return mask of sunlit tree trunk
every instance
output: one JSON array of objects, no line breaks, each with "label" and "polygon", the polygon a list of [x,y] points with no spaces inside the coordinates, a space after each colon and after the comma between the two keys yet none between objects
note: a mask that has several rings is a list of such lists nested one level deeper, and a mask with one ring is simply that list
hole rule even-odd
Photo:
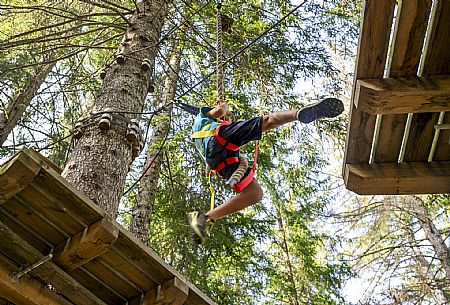
[{"label": "sunlit tree trunk", "polygon": [[[0,110],[0,146],[2,146],[8,137],[10,133],[22,118],[26,109],[30,104],[32,100],[37,94],[40,88],[47,78],[50,73],[57,63],[60,55],[58,52],[47,53],[42,57],[42,63],[36,67],[33,74],[29,78],[22,88],[16,93],[8,103],[5,108]],[[82,24],[83,20],[79,20],[74,23],[74,30],[71,30],[61,37],[61,41],[67,41],[68,44],[71,36],[76,32],[80,31],[79,26]],[[82,12],[90,13],[94,8],[94,6],[89,4],[80,7]],[[36,23],[43,25],[47,25],[50,20],[42,18],[37,14]]]},{"label": "sunlit tree trunk", "polygon": [[446,275],[446,277],[450,282],[450,251],[448,247],[445,243],[439,231],[434,224],[428,213],[428,212],[424,203],[420,198],[412,196],[408,196],[405,201],[411,210],[417,218],[421,227],[424,231],[427,238],[431,244],[437,256]]},{"label": "sunlit tree trunk", "polygon": [[287,277],[290,283],[291,289],[286,290],[290,293],[288,297],[290,305],[300,305],[299,301],[296,282],[295,279],[295,275],[290,257],[290,254],[288,242],[286,234],[286,229],[284,224],[282,215],[278,207],[276,209],[277,213],[277,217],[278,227],[280,234],[281,239],[280,241],[283,252],[283,257],[287,275]]},{"label": "sunlit tree trunk", "polygon": [[[139,3],[130,21],[118,53],[123,55],[125,60],[121,63],[115,62],[108,69],[101,88],[93,105],[93,112],[101,112],[108,108],[115,112],[132,112],[130,113],[115,113],[112,119],[111,129],[104,131],[95,124],[83,127],[83,135],[76,143],[75,147],[69,152],[66,166],[62,174],[64,177],[114,218],[117,216],[119,203],[123,190],[125,179],[129,165],[132,160],[132,145],[125,136],[128,121],[132,119],[139,119],[144,107],[144,103],[151,80],[151,73],[159,44],[160,36],[167,10],[167,2],[162,0],[144,0]],[[146,58],[150,69],[143,69],[141,64]]]},{"label": "sunlit tree trunk", "polygon": [[[143,176],[139,184],[137,200],[132,212],[132,218],[129,230],[137,237],[146,244],[148,243],[149,229],[149,224],[153,210],[154,201],[160,173],[162,160],[162,152],[165,148],[159,149],[164,142],[170,128],[170,116],[172,111],[175,95],[180,68],[181,50],[179,44],[179,39],[175,39],[172,45],[172,49],[169,61],[169,67],[165,78],[162,96],[162,103],[168,107],[161,112],[153,131],[152,135],[149,141],[150,146],[147,153],[145,165],[143,169]],[[181,28],[179,32],[183,31]]]},{"label": "sunlit tree trunk", "polygon": [[46,64],[38,67],[35,74],[32,76],[19,93],[13,96],[11,100],[6,106],[5,109],[0,110],[0,145],[1,147],[8,137],[10,133],[20,120],[31,101],[36,95],[39,89],[57,62],[52,63]]},{"label": "sunlit tree trunk", "polygon": [[428,261],[425,258],[423,254],[419,248],[418,243],[414,235],[413,229],[413,225],[410,220],[405,219],[406,224],[403,230],[410,246],[413,252],[413,259],[415,262],[414,268],[416,272],[418,281],[421,285],[421,289],[428,294],[432,295],[432,296],[439,305],[450,304],[450,299],[447,300],[446,296],[439,286],[436,281],[435,275],[432,271],[432,268]]}]

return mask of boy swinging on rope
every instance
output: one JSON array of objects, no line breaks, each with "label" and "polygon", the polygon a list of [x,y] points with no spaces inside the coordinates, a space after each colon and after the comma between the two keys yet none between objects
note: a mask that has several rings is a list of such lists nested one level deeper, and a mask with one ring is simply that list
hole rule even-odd
[{"label": "boy swinging on rope", "polygon": [[[322,117],[333,118],[342,113],[344,109],[343,104],[340,100],[333,98],[326,98],[320,102],[301,109],[293,109],[281,111],[243,121],[234,121],[234,117],[229,110],[226,101],[220,99],[216,108],[205,107],[201,108],[193,125],[193,136],[195,144],[206,163],[207,167],[228,181],[239,166],[239,147],[251,141],[262,139],[262,133],[278,127],[284,124],[298,120],[303,123],[309,123]],[[190,212],[190,225],[194,239],[197,243],[201,243],[205,240],[208,229],[215,220],[239,211],[259,202],[263,196],[262,188],[253,177],[256,161],[254,159],[254,167],[247,170],[241,180],[233,188],[238,194],[225,202],[206,213]],[[222,118],[222,123],[217,122]]]}]

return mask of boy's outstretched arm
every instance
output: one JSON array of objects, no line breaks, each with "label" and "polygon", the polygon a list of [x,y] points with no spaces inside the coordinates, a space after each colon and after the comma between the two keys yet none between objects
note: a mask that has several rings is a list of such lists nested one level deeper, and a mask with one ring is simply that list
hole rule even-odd
[{"label": "boy's outstretched arm", "polygon": [[205,114],[210,118],[217,119],[226,115],[228,111],[228,105],[226,101],[224,100],[219,100],[217,106]]}]

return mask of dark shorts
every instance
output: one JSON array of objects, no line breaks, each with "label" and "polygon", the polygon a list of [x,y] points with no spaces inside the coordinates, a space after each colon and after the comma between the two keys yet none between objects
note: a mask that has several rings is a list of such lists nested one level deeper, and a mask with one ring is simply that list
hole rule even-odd
[{"label": "dark shorts", "polygon": [[[229,142],[238,146],[244,145],[251,141],[260,140],[262,136],[262,117],[257,117],[247,120],[234,122],[229,125],[220,127],[219,135]],[[214,137],[209,140],[206,159],[209,166],[213,169],[217,167],[224,159],[231,157],[239,157],[239,151],[233,151],[223,148]],[[237,168],[240,163],[235,163],[225,167],[222,171],[218,172],[222,177],[228,180]]]}]

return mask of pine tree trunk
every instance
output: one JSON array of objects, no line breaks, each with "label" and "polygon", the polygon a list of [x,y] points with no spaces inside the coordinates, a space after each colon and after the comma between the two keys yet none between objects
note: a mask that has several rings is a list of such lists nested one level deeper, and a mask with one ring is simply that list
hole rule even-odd
[{"label": "pine tree trunk", "polygon": [[[82,137],[76,142],[75,146],[69,153],[65,169],[62,174],[65,178],[113,217],[117,217],[118,207],[123,191],[124,184],[129,165],[132,160],[132,145],[125,136],[129,119],[140,119],[140,114],[118,113],[120,111],[139,113],[144,109],[144,104],[151,78],[151,72],[153,67],[162,28],[167,10],[167,2],[162,0],[145,0],[138,3],[138,7],[131,19],[118,53],[124,55],[124,63],[116,62],[110,66],[93,106],[93,112],[101,112],[108,108],[115,112],[109,130],[105,131],[98,127],[98,117],[91,117],[94,124],[84,126]],[[146,57],[151,67],[146,71],[142,68],[141,63]]]},{"label": "pine tree trunk", "polygon": [[[415,267],[418,277],[419,281],[426,291],[432,295],[436,302],[440,305],[450,304],[450,299],[447,299],[446,295],[439,286],[435,279],[435,275],[431,271],[430,265],[423,255],[418,246],[412,230],[412,224],[405,226],[405,234],[411,247],[414,254],[414,260],[416,263]],[[406,222],[409,223],[409,221]]]},{"label": "pine tree trunk", "polygon": [[[21,119],[26,109],[30,104],[32,100],[36,95],[39,89],[46,79],[49,74],[57,63],[58,59],[58,52],[51,53],[45,53],[41,62],[50,62],[38,66],[36,72],[28,81],[22,89],[19,94],[15,95],[11,101],[9,102],[4,111],[0,111],[0,147],[4,143],[13,129]],[[74,31],[68,31],[65,36],[61,38],[61,41],[69,41],[69,37],[73,34]],[[85,5],[86,14],[90,12],[94,9],[94,6],[90,4]],[[40,23],[47,25],[50,20],[41,20]],[[82,20],[79,20],[74,23],[77,26],[82,24]],[[81,29],[77,27],[74,27],[78,31]]]},{"label": "pine tree trunk", "polygon": [[153,130],[152,138],[149,141],[150,147],[146,159],[145,165],[143,169],[143,177],[140,182],[138,190],[137,202],[132,211],[132,218],[129,230],[132,233],[145,244],[148,244],[149,229],[149,225],[153,210],[154,201],[160,173],[162,160],[162,154],[159,148],[163,143],[170,128],[170,121],[169,117],[172,111],[173,105],[169,103],[174,101],[180,67],[181,52],[178,39],[175,39],[172,46],[172,53],[170,57],[168,73],[165,79],[162,99],[164,104],[168,106],[166,110],[162,112],[159,120]]},{"label": "pine tree trunk", "polygon": [[429,216],[423,201],[419,197],[408,196],[405,201],[409,206],[417,218],[421,227],[424,231],[427,238],[431,244],[439,260],[448,280],[450,281],[450,251],[448,247],[445,243],[439,231],[434,224]]},{"label": "pine tree trunk", "polygon": [[[291,305],[299,305],[300,303],[299,301],[298,290],[295,279],[295,276],[292,263],[290,257],[291,257],[290,253],[286,234],[286,230],[283,221],[283,217],[279,208],[280,207],[276,207],[278,227],[282,240],[280,241],[281,247],[283,251],[283,257],[287,276],[290,283],[291,289],[287,289],[288,293],[289,303]],[[302,287],[301,291],[304,292],[304,287]]]},{"label": "pine tree trunk", "polygon": [[22,117],[25,110],[29,105],[48,75],[56,64],[56,62],[46,64],[38,67],[38,70],[34,76],[27,82],[19,94],[15,95],[7,105],[5,110],[0,112],[0,145],[1,147],[8,137],[10,133]]}]

